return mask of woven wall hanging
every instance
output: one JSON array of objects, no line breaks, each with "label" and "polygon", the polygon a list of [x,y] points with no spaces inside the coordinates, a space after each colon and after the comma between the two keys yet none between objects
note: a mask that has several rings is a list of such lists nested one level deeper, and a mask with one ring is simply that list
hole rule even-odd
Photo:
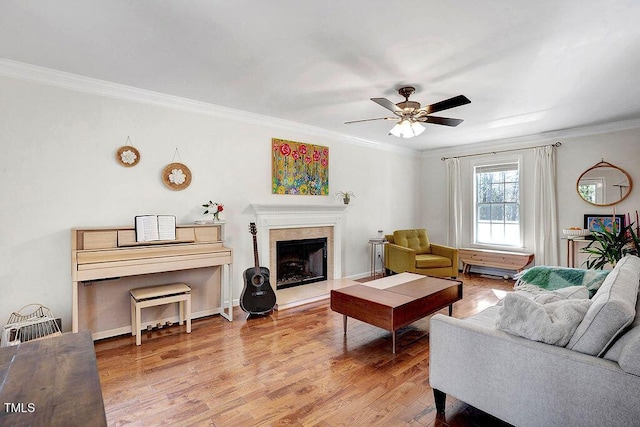
[{"label": "woven wall hanging", "polygon": [[[191,184],[192,176],[190,169],[183,163],[174,161],[166,166],[165,167],[162,172],[162,182],[169,188],[176,191],[184,190],[186,188]],[[173,161],[177,156],[180,161],[180,156],[177,148],[176,148]]]},{"label": "woven wall hanging", "polygon": [[138,164],[140,160],[140,154],[138,150],[134,147],[130,145],[131,141],[128,135],[126,144],[118,149],[116,154],[116,158],[118,162],[123,166],[128,167],[132,167]]}]

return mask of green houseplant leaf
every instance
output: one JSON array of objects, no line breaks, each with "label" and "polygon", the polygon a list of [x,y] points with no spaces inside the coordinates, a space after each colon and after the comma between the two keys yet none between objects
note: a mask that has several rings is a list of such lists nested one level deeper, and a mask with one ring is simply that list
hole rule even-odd
[{"label": "green houseplant leaf", "polygon": [[608,264],[615,265],[620,259],[629,254],[638,255],[640,246],[640,241],[632,223],[618,230],[615,221],[611,231],[607,230],[601,220],[600,222],[601,230],[592,232],[594,240],[586,247],[580,251],[589,254],[589,258],[585,262],[587,269],[602,269]]}]

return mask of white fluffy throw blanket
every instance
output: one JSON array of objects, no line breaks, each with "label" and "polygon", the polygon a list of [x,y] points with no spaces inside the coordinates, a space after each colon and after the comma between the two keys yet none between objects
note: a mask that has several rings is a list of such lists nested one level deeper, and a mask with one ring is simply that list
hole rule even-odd
[{"label": "white fluffy throw blanket", "polygon": [[522,294],[516,292],[507,294],[503,301],[496,324],[496,328],[512,334],[524,337],[529,339],[559,346],[566,346],[578,326],[583,319],[592,301],[588,299],[568,299],[541,304]]}]

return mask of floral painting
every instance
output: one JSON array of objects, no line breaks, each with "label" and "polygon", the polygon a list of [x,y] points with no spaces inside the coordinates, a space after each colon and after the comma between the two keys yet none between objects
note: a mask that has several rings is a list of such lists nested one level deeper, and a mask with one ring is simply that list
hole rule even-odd
[{"label": "floral painting", "polygon": [[272,194],[319,195],[329,195],[329,190],[329,151],[328,147],[284,140],[273,138],[272,143]]}]

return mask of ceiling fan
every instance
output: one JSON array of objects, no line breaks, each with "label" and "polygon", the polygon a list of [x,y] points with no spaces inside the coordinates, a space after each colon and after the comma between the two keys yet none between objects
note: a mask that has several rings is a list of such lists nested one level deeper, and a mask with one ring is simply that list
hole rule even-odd
[{"label": "ceiling fan", "polygon": [[415,92],[415,88],[410,86],[398,88],[398,93],[406,100],[395,104],[385,98],[371,98],[371,100],[393,112],[396,116],[350,121],[344,123],[348,124],[368,121],[381,120],[398,120],[395,126],[391,129],[389,134],[399,137],[405,138],[409,138],[420,135],[424,130],[424,126],[420,123],[428,123],[455,127],[464,121],[463,120],[451,118],[432,116],[430,114],[464,105],[472,102],[462,94],[433,104],[422,107],[420,103],[413,101],[409,101],[409,97]]}]

